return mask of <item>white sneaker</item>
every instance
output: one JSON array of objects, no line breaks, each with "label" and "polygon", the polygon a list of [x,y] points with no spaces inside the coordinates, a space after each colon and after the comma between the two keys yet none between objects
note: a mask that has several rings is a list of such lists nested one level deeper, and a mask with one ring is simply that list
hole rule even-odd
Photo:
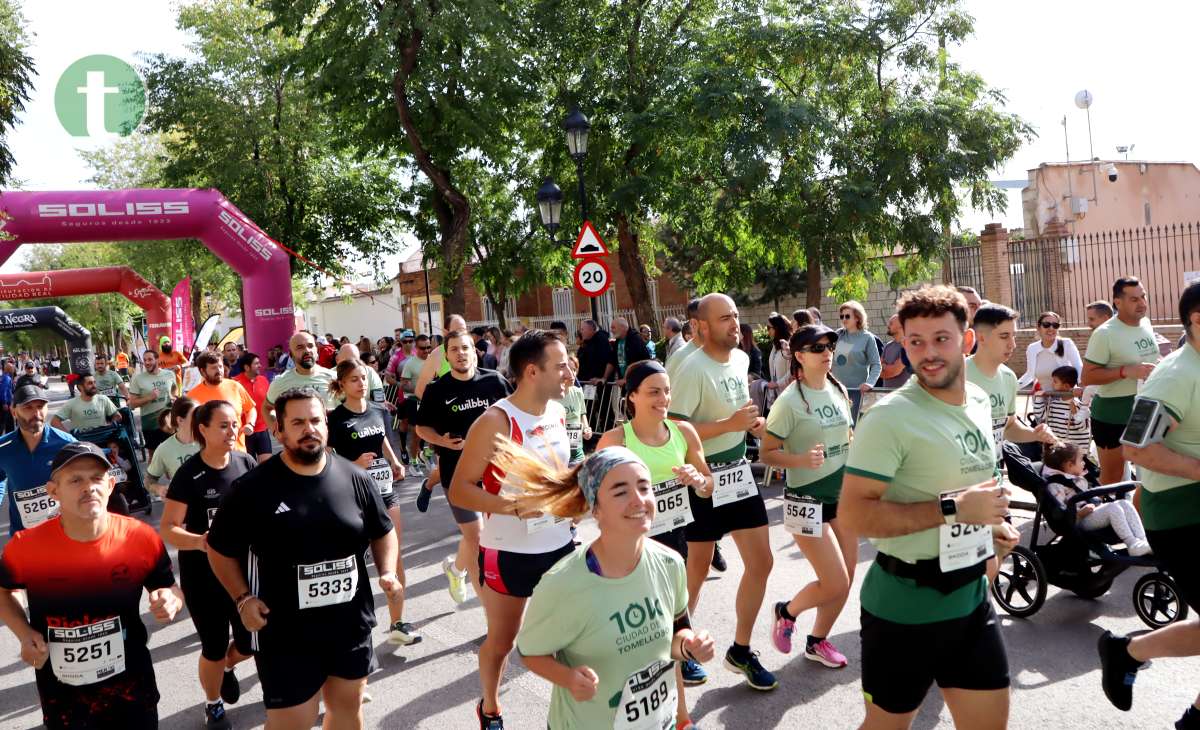
[{"label": "white sneaker", "polygon": [[1152,550],[1148,541],[1143,539],[1134,541],[1131,545],[1128,546],[1128,555],[1138,557],[1151,554]]},{"label": "white sneaker", "polygon": [[443,570],[447,577],[449,584],[448,589],[452,598],[457,605],[461,605],[467,601],[467,591],[468,575],[466,571],[458,571],[454,565],[454,556],[448,556],[443,559],[442,564]]}]

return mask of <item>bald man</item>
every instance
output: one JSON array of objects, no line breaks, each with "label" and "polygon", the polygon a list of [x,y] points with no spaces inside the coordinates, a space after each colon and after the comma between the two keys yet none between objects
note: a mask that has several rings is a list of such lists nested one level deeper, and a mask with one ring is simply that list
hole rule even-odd
[{"label": "bald man", "polygon": [[[425,388],[433,379],[450,371],[450,366],[445,356],[445,345],[439,345],[427,357],[414,387],[414,393],[419,400],[423,394]],[[465,319],[461,316],[456,314],[450,314],[445,321],[444,332],[451,332],[466,329]]]},{"label": "bald man", "polygon": [[[380,404],[391,412],[395,412],[395,405],[385,400],[384,385],[380,376],[376,369],[368,365],[364,365],[367,371],[368,389],[367,396],[369,401]],[[362,355],[357,345],[347,343],[339,348],[334,362],[339,366],[342,362],[352,359],[361,359]],[[344,396],[339,396],[338,400],[344,400]]]},{"label": "bald man", "polygon": [[275,399],[286,390],[307,386],[311,387],[322,396],[327,410],[331,410],[338,405],[330,400],[329,385],[335,378],[335,371],[317,365],[317,350],[316,339],[312,333],[302,329],[289,339],[289,351],[294,367],[275,378],[268,390],[263,407],[263,411],[271,428],[275,427],[274,406]]}]

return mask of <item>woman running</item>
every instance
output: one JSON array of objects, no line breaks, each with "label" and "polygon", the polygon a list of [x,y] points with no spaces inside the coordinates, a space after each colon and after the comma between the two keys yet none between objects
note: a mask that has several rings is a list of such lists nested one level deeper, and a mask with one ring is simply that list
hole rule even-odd
[{"label": "woman running", "polygon": [[156,448],[147,469],[146,487],[151,493],[160,498],[164,495],[166,487],[159,485],[159,479],[165,476],[169,484],[179,467],[200,450],[200,446],[194,440],[191,423],[192,410],[198,406],[196,401],[185,396],[175,399],[166,416],[167,424],[174,432]]},{"label": "woman running", "polygon": [[[637,455],[649,469],[657,509],[648,536],[673,550],[686,560],[687,550],[684,527],[692,521],[688,488],[695,489],[699,496],[710,497],[714,486],[699,437],[691,424],[669,420],[667,414],[671,398],[669,379],[664,367],[656,361],[642,361],[629,368],[626,375],[626,413],[631,420],[604,433],[596,448],[624,446]],[[676,667],[677,695],[678,699],[676,728],[684,730],[692,726],[683,692],[683,685],[699,685],[707,681],[707,675],[696,661],[686,659]]]},{"label": "woman running", "polygon": [[[366,366],[358,358],[349,358],[337,365],[336,378],[330,385],[331,392],[345,396],[344,402],[328,414],[329,446],[338,454],[366,470],[374,480],[394,525],[399,540],[403,530],[399,496],[393,488],[393,482],[404,478],[404,467],[390,445],[390,414],[383,406],[368,401],[369,380]],[[404,602],[403,592],[399,592],[394,599],[387,600],[390,617],[389,644],[408,645],[422,640],[413,625],[402,621]],[[398,552],[395,570],[402,586],[407,586],[402,557]]]},{"label": "woman running", "polygon": [[180,580],[185,602],[200,640],[199,679],[205,698],[206,727],[212,730],[231,727],[225,713],[224,701],[234,705],[240,697],[240,686],[233,668],[252,654],[251,635],[243,626],[234,602],[213,574],[208,562],[206,540],[209,525],[223,497],[229,492],[234,481],[257,465],[256,459],[236,449],[240,426],[238,414],[228,401],[212,400],[190,412],[190,429],[199,451],[175,471],[166,495],[160,530],[163,540],[179,549]]},{"label": "woman running", "polygon": [[824,325],[805,325],[795,332],[790,341],[794,382],[778,397],[768,417],[760,456],[765,465],[786,468],[785,525],[818,577],[803,588],[789,601],[775,603],[772,639],[779,652],[790,653],[795,619],[804,611],[816,607],[815,624],[805,643],[805,657],[831,668],[845,667],[848,661],[827,638],[848,597],[857,559],[857,538],[844,529],[837,520],[837,508],[851,433],[850,424],[851,402],[846,390],[831,372],[838,334]]},{"label": "woman running", "polygon": [[528,669],[554,684],[548,722],[549,729],[594,730],[614,728],[670,727],[676,701],[676,685],[669,675],[674,661],[709,661],[715,653],[711,636],[691,629],[684,561],[673,551],[645,538],[655,520],[656,502],[649,468],[628,448],[611,447],[598,450],[578,466],[558,472],[503,438],[493,462],[526,493],[517,499],[520,512],[542,511],[562,517],[580,518],[590,513],[597,521],[601,537],[560,560],[535,587],[516,643]]}]

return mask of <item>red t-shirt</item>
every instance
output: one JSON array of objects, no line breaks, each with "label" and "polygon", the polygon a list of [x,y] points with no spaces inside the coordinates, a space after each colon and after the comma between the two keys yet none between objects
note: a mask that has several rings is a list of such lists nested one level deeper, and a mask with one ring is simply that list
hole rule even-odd
[{"label": "red t-shirt", "polygon": [[243,371],[231,379],[242,385],[251,396],[255,403],[258,410],[254,432],[258,433],[267,430],[267,421],[262,410],[271,382],[261,373],[252,383]]}]

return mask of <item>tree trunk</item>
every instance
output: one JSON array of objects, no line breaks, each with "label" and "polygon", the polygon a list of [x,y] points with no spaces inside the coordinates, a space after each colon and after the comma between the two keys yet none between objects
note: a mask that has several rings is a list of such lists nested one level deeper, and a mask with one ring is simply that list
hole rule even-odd
[{"label": "tree trunk", "polygon": [[638,322],[635,325],[647,324],[656,329],[655,314],[649,291],[649,280],[645,264],[641,257],[639,241],[624,213],[617,215],[618,223],[618,261],[626,282]]},{"label": "tree trunk", "polygon": [[822,280],[820,258],[820,246],[818,241],[809,239],[805,244],[805,261],[807,281],[806,306],[820,308],[822,295]]}]

